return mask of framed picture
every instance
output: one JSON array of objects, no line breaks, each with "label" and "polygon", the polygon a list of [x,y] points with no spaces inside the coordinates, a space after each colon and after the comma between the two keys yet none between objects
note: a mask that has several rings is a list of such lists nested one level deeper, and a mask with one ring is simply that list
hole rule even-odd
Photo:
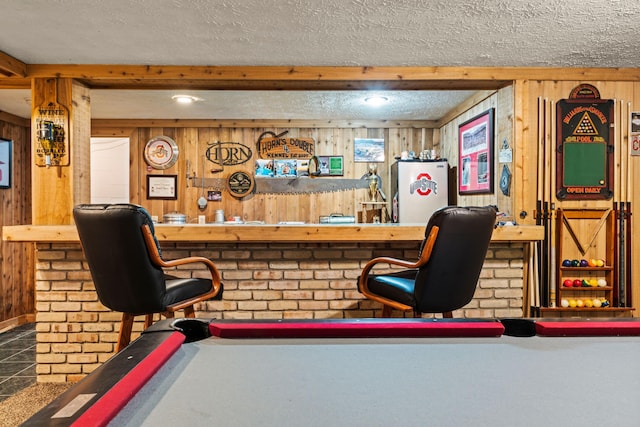
[{"label": "framed picture", "polygon": [[631,133],[634,134],[640,134],[640,112],[631,112],[631,116],[630,120],[631,126]]},{"label": "framed picture", "polygon": [[0,138],[0,188],[11,188],[12,164],[12,141]]},{"label": "framed picture", "polygon": [[385,162],[385,146],[383,138],[354,138],[354,162],[365,162],[369,163],[374,162]]},{"label": "framed picture", "polygon": [[458,188],[459,194],[470,194],[493,193],[494,185],[494,110],[490,109],[459,125],[459,137]]},{"label": "framed picture", "polygon": [[147,175],[147,199],[156,199],[177,200],[177,175]]},{"label": "framed picture", "polygon": [[344,176],[344,161],[343,156],[318,156],[319,164],[319,176]]}]

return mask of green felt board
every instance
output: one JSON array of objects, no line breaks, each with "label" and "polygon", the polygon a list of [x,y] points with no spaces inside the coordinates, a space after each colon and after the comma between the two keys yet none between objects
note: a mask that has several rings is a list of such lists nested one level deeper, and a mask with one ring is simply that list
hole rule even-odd
[{"label": "green felt board", "polygon": [[600,181],[606,182],[606,144],[602,143],[564,143],[564,162],[563,185],[567,187],[578,186],[591,187],[604,185]]}]

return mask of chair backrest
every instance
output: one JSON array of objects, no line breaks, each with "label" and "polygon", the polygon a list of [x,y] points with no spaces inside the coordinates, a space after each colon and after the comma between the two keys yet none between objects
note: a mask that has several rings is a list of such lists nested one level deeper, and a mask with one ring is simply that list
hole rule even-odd
[{"label": "chair backrest", "polygon": [[436,313],[456,310],[468,304],[473,297],[490,242],[496,219],[496,210],[493,206],[476,207],[449,206],[436,211],[430,219],[426,227],[425,236],[428,236],[433,226],[439,226],[439,231],[428,262],[417,271],[415,286],[416,310],[425,313]]},{"label": "chair backrest", "polygon": [[147,211],[140,206],[129,204],[88,204],[76,206],[73,210],[73,215],[85,256],[88,263],[96,290],[101,303],[112,310],[137,315],[164,311],[165,307],[163,302],[166,291],[165,277],[161,268],[152,263],[143,235],[141,227],[146,224],[153,230],[153,223]]}]

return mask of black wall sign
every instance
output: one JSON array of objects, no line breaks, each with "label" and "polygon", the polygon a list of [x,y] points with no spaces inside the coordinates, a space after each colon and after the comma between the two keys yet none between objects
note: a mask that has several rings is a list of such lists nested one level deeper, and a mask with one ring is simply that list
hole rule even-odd
[{"label": "black wall sign", "polygon": [[223,166],[228,166],[239,165],[245,163],[251,159],[253,154],[251,148],[240,143],[236,142],[217,142],[213,143],[209,143],[205,154],[208,160],[216,164]]}]

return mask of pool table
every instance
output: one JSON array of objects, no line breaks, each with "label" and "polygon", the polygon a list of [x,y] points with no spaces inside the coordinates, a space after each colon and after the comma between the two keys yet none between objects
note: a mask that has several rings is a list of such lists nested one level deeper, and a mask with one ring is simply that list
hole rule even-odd
[{"label": "pool table", "polygon": [[591,321],[535,319],[471,320],[465,319],[371,319],[292,321],[230,321],[185,319],[159,322],[143,333],[139,338],[29,420],[25,425],[240,426],[379,426],[413,425],[446,426],[503,426],[640,425],[640,321],[616,319]]}]

